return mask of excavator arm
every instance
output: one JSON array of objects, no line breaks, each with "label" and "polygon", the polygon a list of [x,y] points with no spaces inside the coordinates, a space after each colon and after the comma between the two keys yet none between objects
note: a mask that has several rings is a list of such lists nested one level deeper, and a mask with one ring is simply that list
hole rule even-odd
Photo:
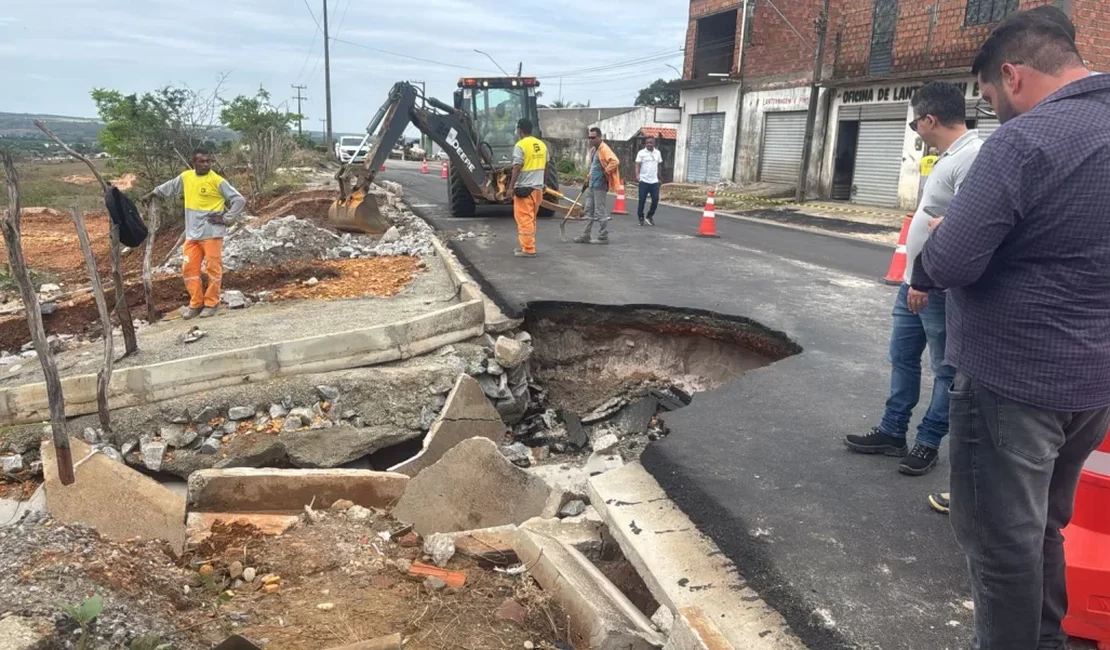
[{"label": "excavator arm", "polygon": [[379,170],[388,158],[394,144],[401,138],[410,123],[442,148],[473,195],[494,202],[508,189],[496,183],[486,169],[494,168],[488,155],[477,145],[477,132],[468,114],[432,98],[425,100],[435,111],[417,106],[420,94],[414,86],[406,82],[397,82],[391,90],[388,98],[368,125],[360,151],[377,132],[378,137],[371,144],[365,160],[360,165],[346,164],[336,174],[341,194],[329,211],[330,220],[340,230],[380,234],[389,228],[389,222],[382,216],[375,197],[369,194],[369,188]]}]

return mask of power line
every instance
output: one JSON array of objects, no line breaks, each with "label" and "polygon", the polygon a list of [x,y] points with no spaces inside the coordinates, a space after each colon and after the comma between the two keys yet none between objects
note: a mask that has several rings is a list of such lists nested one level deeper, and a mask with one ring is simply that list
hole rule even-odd
[{"label": "power line", "polygon": [[312,39],[301,68],[296,78],[299,83],[305,71],[308,62],[314,49],[315,44],[315,40],[317,36],[318,32],[313,32]]},{"label": "power line", "polygon": [[335,31],[335,36],[338,36],[340,33],[345,20],[346,15],[351,3],[351,0],[347,0],[345,5],[337,27]]},{"label": "power line", "polygon": [[[465,70],[475,70],[475,68],[469,66],[465,66],[428,59],[377,48],[339,38],[332,37],[330,41],[342,43],[356,47],[376,52],[393,56],[446,67]],[[478,71],[499,74],[498,72],[487,70],[480,70]]]},{"label": "power line", "polygon": [[309,12],[318,31],[323,32],[319,22],[315,16],[310,6],[309,5],[307,0],[303,0],[306,8]]}]

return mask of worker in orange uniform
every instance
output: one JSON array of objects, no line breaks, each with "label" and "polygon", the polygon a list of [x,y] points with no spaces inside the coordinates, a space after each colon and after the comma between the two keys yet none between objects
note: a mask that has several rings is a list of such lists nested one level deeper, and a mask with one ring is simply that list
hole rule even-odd
[{"label": "worker in orange uniform", "polygon": [[[215,315],[221,296],[222,266],[222,245],[228,226],[242,214],[246,205],[244,197],[226,180],[211,169],[212,159],[210,152],[198,149],[193,158],[194,169],[186,171],[156,188],[144,198],[155,195],[165,198],[183,197],[186,223],[184,250],[183,279],[190,298],[189,304],[182,309],[182,317],[187,320],[197,317],[207,318]],[[201,277],[202,261],[206,264],[208,287],[204,290]]]},{"label": "worker in orange uniform", "polygon": [[517,134],[519,139],[513,150],[513,164],[510,185],[513,190],[514,217],[517,225],[520,248],[513,253],[519,257],[534,257],[536,253],[535,241],[536,221],[543,195],[547,162],[547,146],[540,140],[532,136],[533,126],[529,119],[521,118],[517,125]]}]

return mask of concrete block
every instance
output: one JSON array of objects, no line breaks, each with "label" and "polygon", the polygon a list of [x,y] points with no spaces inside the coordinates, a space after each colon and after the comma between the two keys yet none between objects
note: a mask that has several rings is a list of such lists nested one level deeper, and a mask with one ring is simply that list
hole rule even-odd
[{"label": "concrete block", "polygon": [[504,438],[507,429],[497,411],[486,397],[477,381],[468,375],[460,374],[448,396],[444,406],[425,438],[422,451],[416,456],[388,470],[413,476],[441,459],[444,454],[464,440],[476,437],[485,438],[499,444]]},{"label": "concrete block", "polygon": [[600,522],[584,520],[572,522],[553,518],[543,518],[537,517],[522,523],[521,528],[535,532],[544,536],[556,539],[576,549],[591,560],[600,560],[604,542],[602,535],[604,525]]},{"label": "concrete block", "polygon": [[713,622],[698,608],[687,608],[680,611],[675,618],[671,632],[664,650],[735,650],[741,650],[744,646],[735,646],[729,642]]},{"label": "concrete block", "polygon": [[188,507],[190,511],[234,513],[298,513],[311,502],[315,509],[326,509],[339,499],[347,499],[362,507],[389,508],[404,494],[409,477],[395,473],[348,469],[277,469],[229,468],[199,470],[191,474],[188,481]]},{"label": "concrete block", "polygon": [[123,541],[135,537],[163,539],[178,553],[182,551],[185,539],[185,499],[152,479],[100,453],[89,456],[91,448],[81,440],[71,439],[70,443],[75,464],[76,482],[64,487],[59,478],[52,441],[43,442],[41,449],[45,481],[46,507],[53,517],[65,523],[82,523],[90,526],[109,539]]},{"label": "concrete block", "polygon": [[[657,601],[675,612],[699,610],[731,645],[674,646],[678,648],[733,647],[748,650],[802,650],[806,648],[789,629],[781,615],[766,605],[741,577],[737,569],[708,537],[698,532],[692,521],[676,507],[652,476],[636,462],[593,477],[588,482],[591,501],[608,526],[608,531],[620,546],[625,557],[632,563]],[[681,615],[676,617],[675,630],[680,627]]]},{"label": "concrete block", "polygon": [[413,524],[416,531],[422,535],[466,530],[521,523],[542,513],[551,493],[544,482],[513,465],[502,456],[496,444],[486,438],[472,438],[458,444],[435,463],[410,480],[406,490],[392,513],[396,518]]},{"label": "concrete block", "polygon": [[515,547],[518,542],[519,528],[514,525],[505,525],[491,528],[444,533],[455,541],[456,552],[468,555],[506,555],[515,553]]},{"label": "concrete block", "polygon": [[570,622],[570,643],[575,647],[586,647],[596,650],[645,650],[662,647],[665,640],[653,627],[649,619],[641,612],[584,556],[572,547],[558,540],[523,528],[516,549],[517,554],[541,587],[562,606]]}]

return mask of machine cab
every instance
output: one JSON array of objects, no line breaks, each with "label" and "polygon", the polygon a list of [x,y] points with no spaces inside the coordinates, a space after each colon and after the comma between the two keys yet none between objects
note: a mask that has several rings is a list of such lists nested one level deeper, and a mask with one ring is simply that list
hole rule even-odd
[{"label": "machine cab", "polygon": [[521,118],[528,117],[535,126],[534,135],[541,138],[539,126],[536,95],[539,82],[533,77],[508,77],[482,78],[469,77],[459,79],[458,88],[454,94],[454,106],[472,116],[478,131],[480,140],[479,146],[488,153],[495,164],[511,164],[512,150],[517,140],[516,125]]}]

